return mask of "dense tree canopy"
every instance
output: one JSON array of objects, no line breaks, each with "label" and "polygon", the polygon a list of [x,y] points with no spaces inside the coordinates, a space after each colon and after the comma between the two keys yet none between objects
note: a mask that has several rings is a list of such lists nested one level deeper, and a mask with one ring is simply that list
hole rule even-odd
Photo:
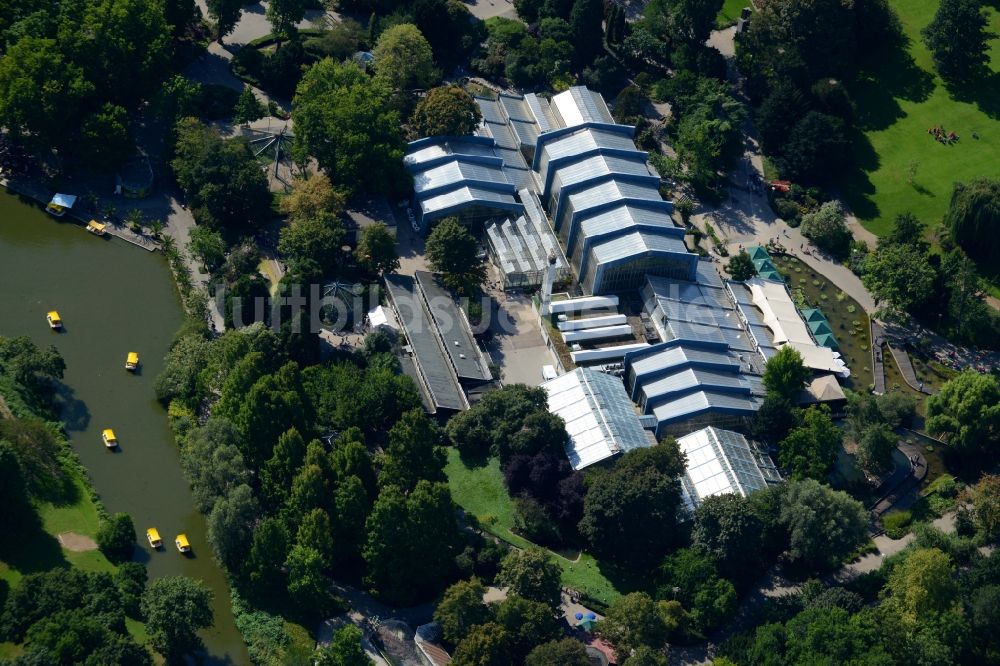
[{"label": "dense tree canopy", "polygon": [[[945,224],[951,232],[953,238],[965,251],[969,256],[993,266],[1000,264],[1000,234],[996,233],[1000,225],[1000,178],[975,178],[967,183],[960,182],[955,184],[948,212],[945,217]],[[956,43],[964,43],[964,39],[951,39]],[[968,3],[979,11],[977,2]]]},{"label": "dense tree canopy", "polygon": [[383,223],[376,223],[365,227],[362,231],[356,249],[356,256],[360,264],[370,271],[379,275],[394,272],[399,266],[399,257],[396,247],[396,240]]},{"label": "dense tree canopy", "polygon": [[812,479],[801,481],[789,481],[782,495],[780,521],[788,530],[790,542],[789,554],[792,559],[811,569],[820,569],[838,564],[841,558],[861,544],[867,535],[868,519],[863,506],[844,492],[832,490]]},{"label": "dense tree canopy", "polygon": [[976,484],[967,490],[963,499],[967,499],[972,506],[965,507],[978,533],[985,541],[996,542],[1000,537],[1000,475],[989,474],[982,476]]},{"label": "dense tree canopy", "polygon": [[527,417],[536,414],[547,413],[547,395],[544,390],[522,384],[509,384],[499,390],[486,393],[477,404],[451,418],[446,425],[446,431],[453,445],[461,451],[474,456],[491,455],[506,459],[510,452],[510,443],[523,428]]},{"label": "dense tree canopy", "polygon": [[811,478],[819,480],[824,479],[836,460],[842,444],[843,433],[832,421],[829,409],[825,406],[811,406],[802,412],[802,424],[791,430],[787,437],[779,443],[779,459],[781,466],[790,470],[794,478]]},{"label": "dense tree canopy", "polygon": [[988,42],[991,36],[987,29],[988,21],[981,4],[975,0],[942,0],[931,23],[924,28],[921,33],[925,44],[931,52],[936,68],[943,78],[951,82],[966,82],[979,76],[989,61]]},{"label": "dense tree canopy", "polygon": [[845,121],[838,117],[818,111],[810,111],[797,122],[785,140],[781,155],[777,159],[782,175],[794,180],[812,183],[821,183],[836,179],[843,169],[850,164],[852,149]]},{"label": "dense tree canopy", "polygon": [[44,400],[51,390],[55,382],[62,379],[66,364],[55,346],[51,345],[44,349],[39,347],[27,336],[8,338],[0,336],[0,369],[37,398]]},{"label": "dense tree canopy", "polygon": [[221,44],[223,37],[231,33],[239,21],[242,11],[243,4],[242,0],[206,0],[209,15],[216,24],[216,39]]},{"label": "dense tree canopy", "polygon": [[847,84],[867,58],[885,58],[883,48],[898,48],[902,32],[899,21],[886,0],[874,0],[801,2],[797,0],[774,0],[763,4],[736,40],[737,63],[741,72],[747,79],[747,91],[754,106],[763,146],[782,176],[798,182],[820,183],[838,179],[850,165],[853,153],[850,138],[850,126],[854,119],[854,107]]},{"label": "dense tree canopy", "polygon": [[250,86],[245,86],[241,92],[233,110],[233,122],[240,124],[248,124],[266,115],[266,110],[256,96],[253,90]]},{"label": "dense tree canopy", "polygon": [[415,25],[409,24],[401,24],[392,27],[381,34],[374,47],[375,65],[376,74],[379,78],[384,79],[393,90],[404,91],[427,88],[440,77],[434,66],[433,53],[430,45]]},{"label": "dense tree canopy", "polygon": [[726,271],[730,274],[733,280],[740,281],[744,281],[756,276],[757,272],[752,260],[749,255],[745,250],[739,250],[741,251],[732,257],[726,267]]},{"label": "dense tree canopy", "polygon": [[929,263],[926,255],[913,245],[889,244],[880,242],[879,247],[865,258],[863,282],[886,314],[897,316],[923,304],[932,297],[935,280],[935,274]]},{"label": "dense tree canopy", "polygon": [[27,2],[8,3],[3,10],[11,24],[4,25],[5,54],[0,61],[0,121],[15,140],[24,140],[32,150],[58,149],[60,156],[103,171],[117,166],[132,152],[127,113],[139,107],[166,77],[172,54],[171,30],[162,3],[139,0],[88,0],[79,2],[55,4]]},{"label": "dense tree canopy", "polygon": [[196,632],[212,625],[213,619],[211,605],[212,593],[202,582],[179,576],[166,576],[154,580],[148,587],[142,598],[142,611],[146,621],[146,627],[152,646],[169,660],[173,660],[189,653],[201,646],[201,641]]},{"label": "dense tree canopy", "polygon": [[313,266],[317,267],[324,275],[331,274],[341,262],[344,255],[343,246],[346,234],[342,224],[335,214],[328,212],[316,216],[292,221],[281,229],[279,236],[278,249],[287,259],[292,269]]},{"label": "dense tree canopy", "polygon": [[368,190],[379,191],[393,190],[400,187],[403,150],[402,134],[398,114],[389,106],[390,88],[379,78],[372,79],[353,63],[339,63],[326,58],[312,66],[303,77],[296,90],[292,117],[296,128],[293,153],[298,162],[303,163],[312,155],[334,184],[346,191]]},{"label": "dense tree canopy", "polygon": [[656,603],[644,592],[634,592],[622,596],[611,603],[599,627],[599,633],[614,646],[616,654],[621,656],[628,655],[634,650],[647,646],[660,649],[667,640],[667,628]]},{"label": "dense tree canopy", "polygon": [[830,201],[821,205],[817,211],[803,215],[801,223],[801,231],[804,236],[812,241],[818,247],[836,257],[842,258],[847,256],[850,242],[852,238],[850,230],[847,228],[843,211],[838,201]]},{"label": "dense tree canopy", "polygon": [[977,463],[977,454],[984,453],[995,456],[995,450],[1000,441],[1000,384],[994,375],[984,374],[969,370],[946,382],[938,394],[929,398],[927,402],[927,431],[942,438],[958,453],[970,462]]},{"label": "dense tree canopy", "polygon": [[304,19],[306,7],[306,0],[270,0],[267,5],[266,16],[277,36],[292,37],[296,34],[296,24]]},{"label": "dense tree canopy", "polygon": [[740,580],[755,573],[761,561],[761,544],[763,526],[748,500],[736,494],[724,494],[705,498],[696,509],[692,537],[693,544],[709,553],[724,575]]},{"label": "dense tree canopy", "polygon": [[667,440],[654,447],[636,449],[626,452],[611,471],[594,479],[588,490],[584,503],[584,514],[579,526],[580,532],[595,554],[635,566],[660,560],[676,537],[677,510],[680,500],[680,488],[677,478],[683,471],[685,464],[675,441]]},{"label": "dense tree canopy", "polygon": [[443,471],[445,463],[445,453],[441,447],[442,435],[440,428],[426,416],[422,409],[415,409],[404,413],[389,431],[389,441],[378,461],[380,466],[378,477],[380,485],[395,485],[407,492],[413,489],[420,480],[442,482],[446,480]]},{"label": "dense tree canopy", "polygon": [[487,666],[511,664],[511,638],[503,627],[494,622],[488,622],[474,627],[467,636],[457,647],[453,654],[452,663],[456,666]]},{"label": "dense tree canopy", "polygon": [[570,638],[560,640],[542,644],[534,648],[526,657],[525,666],[549,666],[553,664],[559,664],[563,666],[591,666],[591,662],[584,646],[580,641]]},{"label": "dense tree canopy", "polygon": [[510,593],[526,599],[543,603],[552,609],[560,604],[561,578],[561,568],[551,560],[546,551],[535,548],[521,550],[512,550],[502,561],[496,582],[509,588]]},{"label": "dense tree canopy", "polygon": [[442,599],[435,609],[434,614],[434,621],[440,624],[444,639],[452,644],[456,644],[462,640],[473,626],[485,623],[490,617],[489,609],[483,601],[485,589],[481,582],[475,578],[465,581],[459,581],[446,590]]},{"label": "dense tree canopy", "polygon": [[315,666],[368,666],[373,663],[365,652],[362,643],[363,634],[360,629],[351,624],[346,624],[335,631],[329,645],[322,647],[315,656]]},{"label": "dense tree canopy", "polygon": [[460,136],[472,134],[481,121],[481,113],[478,106],[470,94],[459,86],[443,86],[431,89],[417,104],[410,121],[413,131],[421,137],[430,136]]},{"label": "dense tree canopy", "polygon": [[784,346],[771,358],[767,361],[763,381],[769,393],[773,393],[793,403],[797,401],[799,392],[803,390],[805,383],[810,378],[810,371],[805,367],[800,353],[792,347]]},{"label": "dense tree canopy", "polygon": [[861,468],[875,474],[880,474],[892,469],[892,453],[896,449],[897,437],[887,425],[881,424],[865,431],[857,443],[857,462]]},{"label": "dense tree canopy", "polygon": [[371,589],[392,602],[403,605],[409,604],[440,588],[452,569],[458,536],[452,499],[445,484],[420,481],[409,495],[405,495],[397,486],[391,485],[383,488],[373,506],[366,525],[367,541],[362,552],[369,569],[365,580]]},{"label": "dense tree canopy", "polygon": [[199,222],[236,234],[243,234],[251,231],[269,217],[271,200],[266,178],[244,138],[222,139],[218,132],[193,118],[185,118],[178,123],[175,156],[171,163],[176,179],[189,198],[192,211]]},{"label": "dense tree canopy", "polygon": [[486,271],[483,260],[479,258],[479,245],[468,229],[459,222],[457,218],[448,217],[437,222],[427,239],[425,252],[432,269],[442,274],[442,278],[448,286],[460,290],[464,293],[473,293],[486,278]]},{"label": "dense tree canopy", "polygon": [[108,559],[114,562],[124,562],[131,559],[136,540],[135,528],[132,519],[127,513],[118,512],[102,523],[97,534],[96,540],[100,549]]},{"label": "dense tree canopy", "polygon": [[904,620],[913,624],[929,620],[934,615],[949,610],[957,597],[957,585],[952,575],[953,571],[951,561],[947,554],[935,548],[922,548],[910,553],[900,565],[894,568],[889,578],[888,588],[892,593],[891,606],[900,613]]},{"label": "dense tree canopy", "polygon": [[602,50],[603,42],[603,32],[602,23],[604,11],[602,0],[574,0],[569,17],[569,22],[572,33],[572,40],[575,47],[575,60],[578,65],[585,65],[591,63]]}]

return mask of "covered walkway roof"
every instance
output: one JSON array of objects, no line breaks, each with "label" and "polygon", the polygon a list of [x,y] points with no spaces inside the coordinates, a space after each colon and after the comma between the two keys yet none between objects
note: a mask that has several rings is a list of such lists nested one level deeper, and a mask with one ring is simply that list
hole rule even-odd
[{"label": "covered walkway roof", "polygon": [[456,411],[468,408],[468,403],[460,386],[454,369],[446,357],[438,336],[433,333],[433,321],[418,291],[414,278],[402,275],[390,274],[385,276],[387,293],[406,334],[412,352],[421,387],[428,396],[434,412],[440,409]]},{"label": "covered walkway roof", "polygon": [[762,312],[762,321],[773,333],[775,347],[787,345],[797,350],[802,355],[804,364],[813,370],[826,372],[845,373],[847,368],[841,359],[834,357],[832,350],[828,347],[817,344],[809,328],[801,316],[784,284],[755,278],[746,282],[745,286],[750,292],[752,303]]}]

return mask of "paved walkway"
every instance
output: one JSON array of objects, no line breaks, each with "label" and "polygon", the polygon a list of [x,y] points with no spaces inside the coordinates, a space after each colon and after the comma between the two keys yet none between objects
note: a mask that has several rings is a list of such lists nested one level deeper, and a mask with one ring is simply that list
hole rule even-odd
[{"label": "paved walkway", "polygon": [[[267,2],[253,2],[243,6],[241,15],[233,31],[222,39],[227,44],[242,45],[272,32],[272,28],[266,17]],[[303,21],[297,24],[298,29],[309,28],[317,21],[340,20],[335,13],[321,10],[307,10]],[[211,22],[205,0],[195,0],[205,18]]]},{"label": "paved walkway", "polygon": [[922,326],[910,317],[901,322],[882,322],[889,340],[897,340],[897,344],[909,343],[921,348],[927,353],[943,364],[956,370],[971,369],[981,372],[987,372],[992,368],[1000,369],[1000,351],[990,350],[970,349],[954,343]]},{"label": "paved walkway", "polygon": [[872,342],[872,346],[871,351],[872,355],[874,384],[874,393],[878,395],[882,395],[886,393],[885,382],[885,370],[883,360],[883,355],[882,346],[885,336],[884,330],[880,322],[870,317],[870,334]]},{"label": "paved walkway", "polygon": [[897,442],[897,447],[909,464],[898,464],[893,472],[880,487],[881,496],[870,508],[871,515],[879,518],[920,485],[926,477],[928,470],[926,460],[920,447],[906,442],[901,439]]},{"label": "paved walkway", "polygon": [[[798,228],[792,228],[772,211],[765,195],[751,192],[743,186],[754,176],[763,177],[763,158],[752,121],[748,119],[744,128],[746,138],[743,155],[729,177],[729,199],[716,206],[700,205],[692,216],[692,222],[704,231],[706,222],[712,225],[732,257],[738,251],[740,246],[765,245],[772,240],[776,240],[787,249],[788,253],[798,258],[812,269],[828,278],[836,287],[850,296],[869,314],[875,311],[875,302],[857,275],[844,265],[819,251],[808,239],[804,238]],[[711,33],[708,43],[728,58],[730,82],[739,85],[739,74],[733,65],[735,27]],[[852,229],[861,225],[849,221],[848,226]]]},{"label": "paved walkway", "polygon": [[929,395],[933,395],[933,391],[926,388],[922,382],[918,380],[910,358],[907,352],[900,347],[899,343],[892,344],[892,341],[887,341],[887,345],[899,371],[905,382],[915,391]]}]

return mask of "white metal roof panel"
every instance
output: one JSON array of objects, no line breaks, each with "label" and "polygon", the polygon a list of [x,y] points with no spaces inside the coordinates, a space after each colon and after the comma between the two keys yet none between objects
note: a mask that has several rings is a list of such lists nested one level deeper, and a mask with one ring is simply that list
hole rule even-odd
[{"label": "white metal roof panel", "polygon": [[646,231],[636,231],[629,234],[596,244],[592,249],[594,257],[599,263],[607,263],[651,252],[668,252],[688,255],[682,239],[672,236],[665,236]]},{"label": "white metal roof panel", "polygon": [[461,161],[457,159],[414,174],[413,179],[414,190],[418,195],[425,191],[447,186],[460,184],[464,181],[473,181],[508,184],[508,180],[500,167],[477,163]]},{"label": "white metal roof panel", "polygon": [[727,366],[736,369],[740,366],[738,361],[727,352],[691,346],[678,345],[633,361],[632,368],[636,375],[640,378],[644,375],[688,363],[696,363]]},{"label": "white metal roof panel", "polygon": [[561,331],[570,331],[607,326],[625,324],[627,320],[626,315],[620,314],[614,314],[570,320],[558,323],[557,328]]},{"label": "white metal roof panel", "polygon": [[552,106],[565,127],[591,122],[614,123],[613,118],[602,96],[582,86],[575,86],[552,97]]},{"label": "white metal roof panel", "polygon": [[495,157],[492,146],[475,141],[449,140],[442,140],[441,142],[414,150],[404,157],[404,162],[408,165],[418,165],[438,158],[455,155],[465,155],[487,157]]},{"label": "white metal roof panel", "polygon": [[457,205],[481,203],[485,206],[498,205],[506,209],[516,209],[518,205],[513,196],[505,193],[473,187],[465,186],[419,201],[423,215],[443,210]]},{"label": "white metal roof panel", "polygon": [[659,210],[622,204],[616,207],[586,218],[580,223],[580,232],[587,237],[613,232],[630,226],[641,226],[671,228],[677,228],[667,210]]},{"label": "white metal roof panel", "polygon": [[631,326],[626,324],[615,325],[591,328],[563,332],[563,338],[566,343],[580,342],[585,341],[617,338],[619,337],[632,336],[633,332]]},{"label": "white metal roof panel", "polygon": [[553,314],[559,314],[605,308],[617,308],[619,301],[618,296],[612,295],[610,296],[591,296],[568,299],[551,302],[550,311]]},{"label": "white metal roof panel", "polygon": [[621,175],[646,176],[650,175],[645,162],[645,155],[637,152],[632,158],[615,155],[596,155],[558,166],[553,177],[551,189],[553,194],[557,194],[560,188],[614,174]]}]

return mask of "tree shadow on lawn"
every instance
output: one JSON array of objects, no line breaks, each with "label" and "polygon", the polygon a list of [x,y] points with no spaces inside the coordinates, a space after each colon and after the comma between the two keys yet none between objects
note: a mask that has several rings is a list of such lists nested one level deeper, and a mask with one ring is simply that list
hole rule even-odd
[{"label": "tree shadow on lawn", "polygon": [[33,509],[25,509],[21,516],[21,524],[11,529],[0,541],[0,560],[23,575],[58,568],[67,568],[71,565],[65,558],[58,540],[44,530],[41,521]]},{"label": "tree shadow on lawn", "polygon": [[601,559],[594,557],[599,572],[612,583],[617,591],[623,595],[636,591],[644,591],[652,595],[656,591],[653,577],[648,574]]},{"label": "tree shadow on lawn", "polygon": [[478,450],[471,447],[460,448],[456,447],[458,451],[460,461],[467,469],[471,470],[486,467],[489,463],[491,458],[489,450]]},{"label": "tree shadow on lawn", "polygon": [[880,213],[878,206],[873,198],[877,191],[869,176],[880,167],[880,158],[868,138],[861,129],[856,127],[850,130],[854,163],[851,169],[846,170],[840,181],[840,187],[853,213],[860,219],[873,219],[878,217]]},{"label": "tree shadow on lawn", "polygon": [[[946,85],[948,92],[955,100],[976,105],[985,115],[995,120],[1000,119],[1000,72],[984,71],[980,76],[968,82],[962,83],[950,83]],[[996,0],[999,5],[1000,0]]]},{"label": "tree shadow on lawn", "polygon": [[902,37],[893,43],[886,44],[867,59],[867,65],[862,67],[851,86],[851,93],[858,106],[856,124],[862,131],[875,131],[887,128],[905,116],[897,99],[918,103],[925,101],[935,90],[934,75],[918,67],[908,50],[910,40]]}]

